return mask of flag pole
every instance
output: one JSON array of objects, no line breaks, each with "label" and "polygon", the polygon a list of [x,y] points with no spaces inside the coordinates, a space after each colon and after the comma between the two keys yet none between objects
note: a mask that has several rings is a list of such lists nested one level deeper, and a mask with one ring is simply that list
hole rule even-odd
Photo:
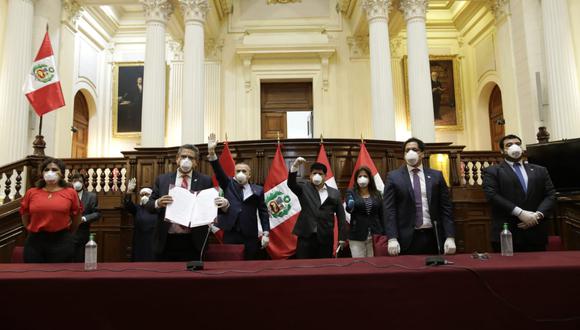
[{"label": "flag pole", "polygon": [[321,144],[325,143],[323,141],[323,135],[321,132],[320,137],[320,144]]},{"label": "flag pole", "polygon": [[277,131],[277,144],[280,145],[280,133],[281,132]]},{"label": "flag pole", "polygon": [[45,157],[45,155],[44,150],[46,146],[46,143],[42,134],[43,115],[40,116],[39,125],[39,130],[38,135],[36,135],[35,139],[33,142],[33,151],[34,149],[33,155],[36,156],[41,157]]}]

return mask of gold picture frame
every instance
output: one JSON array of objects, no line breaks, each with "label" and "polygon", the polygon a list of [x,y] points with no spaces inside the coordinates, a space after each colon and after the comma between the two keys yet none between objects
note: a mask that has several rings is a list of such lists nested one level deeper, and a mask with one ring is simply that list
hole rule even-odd
[{"label": "gold picture frame", "polygon": [[142,113],[144,62],[115,62],[113,66],[113,98],[112,102],[113,122],[113,137],[122,138],[141,137],[141,119]]},{"label": "gold picture frame", "polygon": [[[439,83],[437,86],[432,82],[432,87],[439,86],[441,89],[438,95],[434,95],[434,111],[437,112],[436,102],[439,98],[439,110],[440,118],[435,118],[435,128],[439,131],[459,131],[464,129],[463,120],[463,106],[461,89],[460,70],[459,59],[457,55],[441,55],[435,56],[433,55],[429,57],[430,67],[430,73],[437,72]],[[407,56],[403,56],[403,66],[407,122],[410,129],[410,115],[409,88]]]}]

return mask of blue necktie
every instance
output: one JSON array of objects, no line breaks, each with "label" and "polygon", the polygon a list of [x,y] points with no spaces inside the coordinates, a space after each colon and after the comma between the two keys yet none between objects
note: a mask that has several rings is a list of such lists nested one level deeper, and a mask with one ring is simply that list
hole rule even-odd
[{"label": "blue necktie", "polygon": [[525,192],[527,192],[527,188],[526,183],[523,176],[522,172],[521,165],[519,162],[515,162],[517,163],[514,163],[514,168],[516,175],[517,176],[524,191]]},{"label": "blue necktie", "polygon": [[420,169],[416,168],[412,170],[413,174],[413,184],[414,196],[415,200],[416,212],[415,227],[420,228],[423,224],[422,198],[422,194],[421,190],[420,179],[418,175],[419,170]]}]

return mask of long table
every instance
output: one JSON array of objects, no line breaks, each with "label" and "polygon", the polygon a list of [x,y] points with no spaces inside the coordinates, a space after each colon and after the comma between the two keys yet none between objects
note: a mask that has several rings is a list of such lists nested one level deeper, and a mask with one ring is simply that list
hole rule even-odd
[{"label": "long table", "polygon": [[426,329],[435,327],[441,329],[580,329],[580,252],[521,253],[513,257],[490,256],[490,260],[477,260],[468,255],[449,256],[445,259],[455,264],[426,267],[424,256],[408,256],[354,259],[206,262],[204,271],[187,271],[184,263],[100,263],[98,271],[84,272],[82,264],[0,264],[0,329],[74,328],[85,329],[128,329],[162,327],[159,329],[222,329],[226,328],[285,329]]}]

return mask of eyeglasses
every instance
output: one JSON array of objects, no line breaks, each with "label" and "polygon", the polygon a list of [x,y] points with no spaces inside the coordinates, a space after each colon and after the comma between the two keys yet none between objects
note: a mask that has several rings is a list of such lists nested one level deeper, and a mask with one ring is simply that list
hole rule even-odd
[{"label": "eyeglasses", "polygon": [[488,260],[490,257],[488,253],[487,252],[481,253],[477,252],[472,252],[474,253],[470,256],[474,259],[483,260]]}]

